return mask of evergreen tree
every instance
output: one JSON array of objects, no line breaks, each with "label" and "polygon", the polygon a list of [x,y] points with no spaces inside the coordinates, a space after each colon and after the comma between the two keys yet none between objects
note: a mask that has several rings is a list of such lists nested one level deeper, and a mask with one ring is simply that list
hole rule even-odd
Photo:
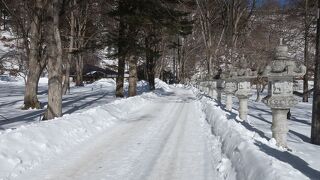
[{"label": "evergreen tree", "polygon": [[[151,90],[155,89],[154,83],[155,73],[155,66],[156,60],[161,56],[159,45],[164,35],[188,35],[192,29],[192,22],[187,19],[189,13],[178,10],[178,6],[181,1],[171,1],[167,0],[163,1],[157,0],[152,1],[144,0],[127,1],[119,0],[118,3],[118,8],[110,14],[119,21],[119,32],[117,40],[118,50],[118,73],[116,95],[118,97],[123,97],[123,84],[125,64],[125,59],[129,59],[130,71],[129,79],[131,87],[135,89],[137,65],[137,59],[144,54],[146,61],[146,68],[147,76]],[[129,95],[135,95],[135,90],[129,87]],[[132,78],[130,82],[130,77]]]}]

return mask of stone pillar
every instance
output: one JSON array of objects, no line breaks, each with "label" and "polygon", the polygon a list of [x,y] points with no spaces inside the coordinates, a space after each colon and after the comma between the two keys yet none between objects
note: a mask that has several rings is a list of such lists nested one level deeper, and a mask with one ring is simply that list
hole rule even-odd
[{"label": "stone pillar", "polygon": [[218,80],[217,81],[217,99],[219,103],[221,103],[222,97],[222,92],[224,88],[224,81],[220,79]]},{"label": "stone pillar", "polygon": [[240,119],[245,120],[247,120],[248,108],[248,98],[239,98],[239,108],[238,112],[239,110],[239,115]]},{"label": "stone pillar", "polygon": [[216,85],[216,81],[214,80],[210,82],[210,84],[209,89],[210,87],[209,92],[209,96],[215,99],[217,98],[217,93],[216,88],[217,90]]},{"label": "stone pillar", "polygon": [[232,109],[232,105],[233,103],[232,98],[232,94],[228,93],[227,95],[226,93],[226,110],[231,111]]},{"label": "stone pillar", "polygon": [[199,90],[202,91],[203,91],[203,82],[200,82],[199,86]]},{"label": "stone pillar", "polygon": [[272,109],[272,136],[275,140],[276,138],[277,144],[278,146],[287,147],[287,134],[289,130],[288,127],[287,118],[287,114],[289,110],[290,109]]},{"label": "stone pillar", "polygon": [[217,100],[220,104],[222,99],[222,95],[221,91],[218,91],[217,94]]},{"label": "stone pillar", "polygon": [[225,88],[224,91],[226,95],[226,110],[232,111],[230,110],[232,110],[232,106],[233,102],[232,101],[232,97],[237,89],[237,85],[236,82],[227,80],[225,84]]},{"label": "stone pillar", "polygon": [[205,92],[208,96],[210,92],[210,86],[209,88],[208,83],[205,88]]}]

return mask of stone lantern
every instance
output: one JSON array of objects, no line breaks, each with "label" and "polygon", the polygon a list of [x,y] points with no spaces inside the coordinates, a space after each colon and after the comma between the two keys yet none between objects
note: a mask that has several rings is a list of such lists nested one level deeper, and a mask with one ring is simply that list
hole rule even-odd
[{"label": "stone lantern", "polygon": [[209,87],[209,82],[208,81],[204,81],[203,84],[203,91],[206,95],[207,94],[209,93],[209,89],[208,85]]},{"label": "stone lantern", "polygon": [[224,91],[226,95],[226,110],[227,110],[231,111],[232,109],[232,97],[237,89],[237,83],[235,81],[229,80],[225,80],[225,87]]},{"label": "stone lantern", "polygon": [[211,81],[210,85],[209,96],[211,96],[211,97],[216,99],[221,103],[222,90],[224,89],[224,80],[221,79],[222,71],[223,70],[218,70],[218,71],[213,74],[215,74]]},{"label": "stone lantern", "polygon": [[256,78],[257,74],[256,72],[251,71],[251,69],[245,67],[247,67],[244,57],[243,57],[241,61],[241,65],[239,69],[235,69],[235,68],[231,69],[230,73],[226,75],[227,74],[224,75],[225,85],[224,91],[226,95],[226,109],[230,111],[231,109],[232,111],[232,95],[235,95],[239,100],[239,110],[238,108],[240,118],[243,120],[247,120],[248,108],[248,98],[252,95],[251,92],[251,86],[250,79]]},{"label": "stone lantern", "polygon": [[202,82],[201,83],[201,87],[202,85],[201,89],[203,92],[209,95],[210,95],[211,91],[212,81],[211,79],[213,79],[208,76],[207,76],[205,77],[204,78]]},{"label": "stone lantern", "polygon": [[216,82],[217,80],[217,99],[219,103],[221,103],[222,95],[222,93],[225,87],[225,81],[221,79],[217,79]]},{"label": "stone lantern", "polygon": [[217,98],[217,90],[216,92],[217,84],[217,83],[214,79],[210,81],[209,84],[209,94],[208,95],[213,98]]},{"label": "stone lantern", "polygon": [[250,68],[247,68],[247,64],[245,59],[244,56],[243,56],[241,60],[240,70],[239,68],[236,75],[234,78],[237,83],[237,92],[236,90],[235,95],[239,100],[239,107],[238,112],[239,110],[239,115],[240,119],[245,120],[247,120],[248,108],[248,98],[252,96],[251,89],[251,85],[250,80],[256,78],[257,76],[257,72],[253,71],[252,72]]},{"label": "stone lantern", "polygon": [[302,65],[297,67],[294,61],[289,57],[288,52],[288,47],[282,44],[282,38],[280,44],[275,50],[275,55],[274,59],[271,64],[267,66],[264,72],[264,76],[268,78],[269,85],[268,86],[268,95],[263,99],[263,103],[270,107],[272,111],[272,136],[277,142],[277,146],[287,147],[287,137],[288,129],[287,118],[287,114],[291,107],[292,107],[298,103],[298,101],[293,95],[293,78],[303,76],[306,72],[306,67]]},{"label": "stone lantern", "polygon": [[230,71],[228,74],[224,74],[223,73],[222,78],[225,82],[224,90],[223,91],[226,95],[226,110],[231,111],[232,109],[232,97],[236,91],[237,89],[237,83],[234,79],[235,74],[234,71]]}]

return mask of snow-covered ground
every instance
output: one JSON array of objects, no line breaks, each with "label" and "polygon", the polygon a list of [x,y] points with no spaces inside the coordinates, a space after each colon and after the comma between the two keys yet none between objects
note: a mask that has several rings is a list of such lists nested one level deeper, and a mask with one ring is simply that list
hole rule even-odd
[{"label": "snow-covered ground", "polygon": [[[35,122],[30,124],[22,123],[11,128],[4,128],[0,133],[0,179],[33,179],[37,180],[50,179],[93,179],[120,180],[127,179],[172,180],[233,179],[254,180],[287,179],[320,179],[320,147],[308,143],[310,128],[311,105],[307,103],[301,103],[292,110],[293,118],[290,122],[289,143],[290,151],[276,147],[274,141],[271,137],[271,130],[270,126],[271,118],[270,110],[261,103],[252,102],[256,97],[250,99],[249,122],[240,121],[235,110],[228,112],[214,100],[206,96],[193,87],[180,85],[170,86],[159,80],[156,83],[157,91],[141,93],[146,91],[147,83],[139,82],[139,91],[141,95],[131,98],[119,99],[113,98],[114,88],[114,81],[102,80],[94,84],[79,88],[73,88],[70,95],[66,96],[64,110],[68,114],[54,120]],[[9,111],[16,111],[17,114],[21,113],[18,108],[21,103],[21,89],[14,89],[15,86],[2,82],[0,90],[7,93],[1,97],[0,106],[4,104],[3,114],[9,113],[8,117],[15,115]],[[73,107],[74,103],[78,103],[77,111],[67,111]],[[30,109],[27,113],[34,113]],[[234,105],[237,109],[237,100]],[[45,91],[45,83],[42,87]]]},{"label": "snow-covered ground", "polygon": [[[0,131],[9,128],[14,128],[22,124],[38,121],[42,118],[45,108],[38,110],[20,110],[23,104],[24,86],[24,81],[20,78],[15,79],[10,78],[9,81],[0,81]],[[109,103],[115,100],[114,94],[115,84],[115,80],[109,79],[111,80],[101,80],[83,87],[71,87],[70,93],[69,93],[63,97],[63,114],[69,114],[81,110],[90,108]],[[39,84],[39,92],[38,98],[44,108],[47,103],[47,78],[41,78]]]},{"label": "snow-covered ground", "polygon": [[[255,91],[252,91],[254,95],[250,98],[249,103],[248,119],[247,122],[242,122],[238,116],[238,110],[239,104],[237,98],[233,97],[234,106],[232,111],[226,111],[226,118],[241,124],[244,128],[269,141],[270,146],[260,142],[255,142],[256,146],[265,154],[271,156],[277,160],[282,162],[283,164],[291,166],[295,171],[301,173],[308,179],[320,179],[320,146],[314,145],[310,143],[311,126],[312,108],[312,99],[310,98],[308,103],[301,102],[302,98],[295,97],[301,101],[296,106],[291,109],[291,119],[287,121],[289,126],[288,143],[289,150],[285,150],[274,147],[274,142],[272,138],[271,126],[272,120],[271,109],[261,102],[255,102],[256,98]],[[291,175],[293,172],[285,171],[286,175]],[[297,177],[293,176],[292,179],[304,179],[298,176]],[[266,96],[267,92],[264,92],[262,96]],[[221,105],[222,109],[224,109],[224,105]]]}]

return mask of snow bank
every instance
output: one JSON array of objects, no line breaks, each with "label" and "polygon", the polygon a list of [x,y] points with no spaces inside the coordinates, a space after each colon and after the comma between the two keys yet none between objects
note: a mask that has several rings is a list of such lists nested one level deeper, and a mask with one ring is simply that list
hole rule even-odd
[{"label": "snow bank", "polygon": [[247,129],[241,124],[234,119],[236,118],[222,110],[217,104],[207,97],[201,97],[203,109],[207,116],[207,120],[211,125],[213,134],[220,137],[222,145],[222,151],[231,161],[237,174],[237,179],[250,180],[258,180],[300,179],[308,179],[298,171],[288,164],[284,163],[269,155],[268,154],[278,151],[285,151],[276,147],[273,139],[268,141],[254,132]]},{"label": "snow bank", "polygon": [[157,78],[155,80],[155,85],[156,89],[161,89],[165,91],[171,91],[171,89],[169,85],[161,80]]},{"label": "snow bank", "polygon": [[106,129],[122,119],[129,114],[133,112],[144,104],[150,93],[143,94],[145,95],[125,99],[117,100],[112,103],[102,106],[87,110],[81,113],[75,113],[71,115],[64,115],[63,117],[48,121],[44,121],[37,123],[20,127],[14,130],[0,131],[0,179],[10,179],[19,175],[26,171],[40,166],[45,161],[53,157],[62,152],[68,151],[80,143]]},{"label": "snow bank", "polygon": [[[24,81],[23,77],[19,76],[13,76],[9,75],[5,74],[7,75],[0,75],[0,84],[8,84],[19,85],[23,86],[25,85],[25,81]],[[39,80],[39,85],[47,85],[48,83],[48,78],[46,77],[41,77]]]},{"label": "snow bank", "polygon": [[91,85],[96,86],[110,86],[115,87],[116,83],[115,80],[111,79],[108,79],[104,78],[102,79],[101,79],[92,83]]},{"label": "snow bank", "polygon": [[46,77],[41,77],[39,80],[39,84],[46,85],[48,84],[48,78]]}]

